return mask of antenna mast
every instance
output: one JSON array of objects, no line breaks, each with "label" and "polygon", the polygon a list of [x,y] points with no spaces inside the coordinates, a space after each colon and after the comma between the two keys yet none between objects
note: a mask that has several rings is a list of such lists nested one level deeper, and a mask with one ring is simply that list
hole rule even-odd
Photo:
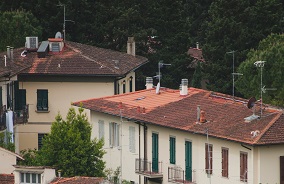
[{"label": "antenna mast", "polygon": [[234,91],[235,85],[235,75],[244,75],[240,73],[235,73],[234,65],[235,61],[235,52],[237,51],[232,50],[234,51],[226,52],[228,54],[232,54],[233,58],[232,69],[233,67],[232,71],[233,69],[232,73],[233,79],[233,83],[232,94],[234,100],[235,95]]},{"label": "antenna mast", "polygon": [[260,92],[261,106],[261,112],[260,117],[262,117],[262,105],[263,101],[262,96],[263,91],[262,84],[262,73],[264,65],[264,63],[267,61],[257,61],[253,64],[257,67],[260,67],[261,69],[261,79],[260,88]]}]

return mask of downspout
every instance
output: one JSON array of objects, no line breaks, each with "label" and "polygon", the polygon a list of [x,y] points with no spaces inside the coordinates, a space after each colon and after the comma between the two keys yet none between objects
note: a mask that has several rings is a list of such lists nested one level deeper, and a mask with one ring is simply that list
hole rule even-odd
[{"label": "downspout", "polygon": [[[139,171],[140,173],[141,165],[141,154],[140,151],[141,153],[140,142],[140,134],[141,126],[140,128],[141,124],[139,122]],[[141,176],[139,173],[139,184],[141,184]]]},{"label": "downspout", "polygon": [[[147,160],[148,162],[147,153],[147,127],[145,123],[144,124],[144,170],[147,170]],[[144,183],[147,183],[147,179],[148,178],[144,177]]]}]

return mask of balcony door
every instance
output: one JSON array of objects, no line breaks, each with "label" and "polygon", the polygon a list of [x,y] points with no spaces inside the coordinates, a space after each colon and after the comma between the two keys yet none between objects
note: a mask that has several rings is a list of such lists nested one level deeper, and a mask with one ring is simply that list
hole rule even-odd
[{"label": "balcony door", "polygon": [[192,143],[189,141],[185,141],[185,177],[187,181],[192,181]]},{"label": "balcony door", "polygon": [[159,170],[158,165],[159,160],[158,159],[158,153],[159,155],[158,148],[158,134],[156,133],[152,133],[152,171],[158,173]]}]

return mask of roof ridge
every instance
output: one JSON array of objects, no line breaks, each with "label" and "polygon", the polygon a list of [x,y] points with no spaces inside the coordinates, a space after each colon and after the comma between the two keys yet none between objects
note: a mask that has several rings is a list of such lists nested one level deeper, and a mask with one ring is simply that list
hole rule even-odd
[{"label": "roof ridge", "polygon": [[278,116],[275,116],[263,130],[260,134],[255,140],[254,142],[253,140],[253,144],[256,144],[262,137],[271,127],[273,124],[274,126],[274,124],[280,117],[283,113],[284,112],[281,112],[276,115]]}]

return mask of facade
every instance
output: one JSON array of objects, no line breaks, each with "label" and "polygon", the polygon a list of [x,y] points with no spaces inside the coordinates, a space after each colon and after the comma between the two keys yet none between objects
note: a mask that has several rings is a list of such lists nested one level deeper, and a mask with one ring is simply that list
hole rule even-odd
[{"label": "facade", "polygon": [[147,59],[143,57],[135,55],[135,43],[133,38],[129,38],[127,45],[128,46],[127,53],[123,53],[72,42],[65,42],[60,38],[52,38],[40,43],[37,42],[37,37],[27,37],[27,48],[14,49],[7,46],[7,52],[0,54],[5,56],[5,61],[0,61],[1,66],[0,75],[1,78],[0,85],[1,90],[0,101],[3,108],[0,112],[1,118],[0,126],[2,130],[6,129],[11,132],[15,132],[13,137],[16,145],[16,152],[25,149],[39,149],[41,146],[41,141],[45,134],[50,131],[51,124],[55,119],[56,116],[59,112],[64,119],[73,102],[82,99],[105,96],[135,91],[135,70],[146,63]]},{"label": "facade", "polygon": [[4,148],[0,147],[0,161],[1,165],[0,170],[0,174],[9,174],[13,173],[14,169],[13,165],[15,165],[17,161],[17,159],[19,159],[23,160],[23,158],[19,155]]},{"label": "facade", "polygon": [[120,178],[137,183],[233,183],[237,184],[246,183],[256,184],[263,183],[283,183],[284,169],[284,127],[283,123],[284,119],[283,110],[255,101],[243,99],[200,89],[187,87],[187,80],[183,80],[181,90],[175,90],[164,88],[152,88],[151,80],[148,80],[147,89],[130,93],[75,102],[73,105],[78,106],[82,103],[84,108],[91,110],[91,117],[90,122],[93,127],[92,136],[104,139],[106,154],[104,158],[106,162],[106,167],[115,170],[120,167],[122,172]]}]

